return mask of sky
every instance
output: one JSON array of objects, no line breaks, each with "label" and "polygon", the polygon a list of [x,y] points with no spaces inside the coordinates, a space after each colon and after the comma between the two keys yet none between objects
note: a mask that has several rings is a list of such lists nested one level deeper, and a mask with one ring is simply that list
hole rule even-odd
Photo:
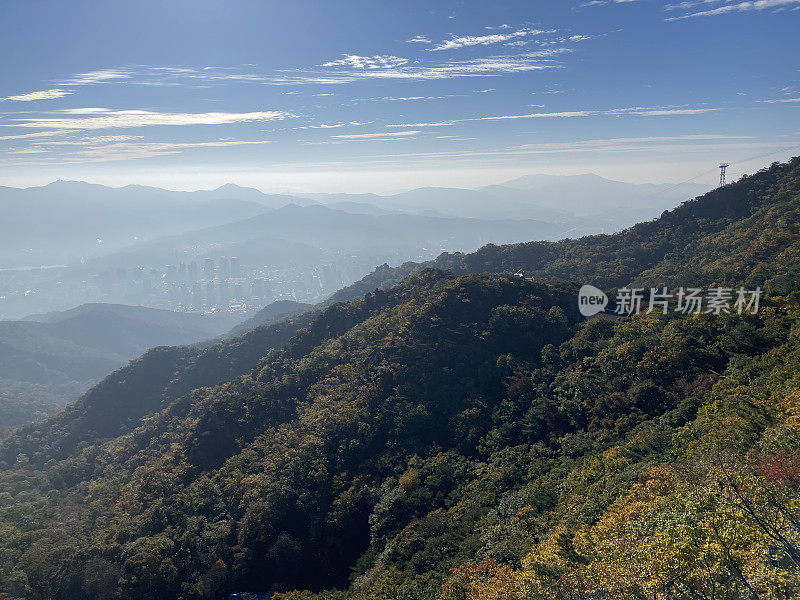
[{"label": "sky", "polygon": [[719,162],[730,162],[729,176],[736,177],[800,152],[800,0],[504,0],[480,1],[136,0],[1,0],[0,9],[0,185],[28,187],[66,178],[119,186],[134,183],[177,189],[207,189],[231,182],[273,192],[391,192],[423,186],[477,187],[532,173],[574,174],[591,172],[628,182],[715,182]]}]

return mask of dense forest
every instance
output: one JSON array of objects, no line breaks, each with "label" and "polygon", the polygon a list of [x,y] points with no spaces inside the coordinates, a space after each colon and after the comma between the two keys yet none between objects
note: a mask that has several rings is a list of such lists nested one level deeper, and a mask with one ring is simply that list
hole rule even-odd
[{"label": "dense forest", "polygon": [[[759,172],[618,234],[555,242],[486,247],[470,255],[444,255],[432,263],[380,269],[320,308],[206,347],[154,349],[112,375],[63,412],[0,441],[0,599],[223,599],[235,592],[273,593],[276,600],[677,598],[682,599],[797,598],[800,586],[800,158]],[[611,291],[623,285],[761,287],[765,292],[758,314],[641,314],[617,319],[580,317],[575,294],[583,282]]]}]

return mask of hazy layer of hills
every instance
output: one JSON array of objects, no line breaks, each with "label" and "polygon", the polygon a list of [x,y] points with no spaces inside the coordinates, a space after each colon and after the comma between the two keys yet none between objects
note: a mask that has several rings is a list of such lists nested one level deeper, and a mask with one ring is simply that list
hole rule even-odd
[{"label": "hazy layer of hills", "polygon": [[265,210],[264,203],[245,199],[249,195],[237,188],[237,198],[227,194],[224,188],[213,192],[183,193],[139,186],[130,186],[116,189],[87,183],[59,181],[42,187],[21,189],[0,187],[0,209],[4,218],[0,222],[0,268],[61,264],[68,264],[81,258],[102,255],[142,240],[233,221],[255,215]]},{"label": "hazy layer of hills", "polygon": [[229,184],[210,191],[176,192],[142,186],[114,188],[79,182],[59,181],[46,186],[22,189],[0,187],[0,318],[15,319],[33,312],[59,311],[87,302],[135,304],[185,311],[190,301],[194,310],[203,294],[214,301],[207,284],[199,295],[192,292],[193,280],[164,277],[171,269],[205,259],[236,256],[242,266],[239,292],[249,293],[253,280],[268,277],[274,298],[316,302],[339,287],[355,282],[376,265],[428,260],[445,251],[471,252],[483,245],[580,236],[584,233],[616,231],[639,220],[653,218],[669,207],[706,189],[698,185],[633,185],[589,175],[570,177],[534,176],[480,189],[420,188],[393,195],[357,194],[319,194],[308,197],[266,193]]},{"label": "hazy layer of hills", "polygon": [[160,264],[210,255],[238,256],[243,262],[276,266],[290,264],[312,266],[324,257],[352,254],[363,258],[390,255],[416,256],[421,253],[440,252],[443,248],[458,249],[474,249],[492,240],[498,243],[546,238],[563,230],[563,226],[532,220],[483,220],[442,216],[438,217],[397,213],[375,214],[353,213],[318,205],[306,206],[290,205],[240,221],[147,242],[89,263],[88,268],[104,265],[119,265]]},{"label": "hazy layer of hills", "polygon": [[[345,300],[207,347],[155,348],[103,381],[65,411],[16,433],[0,443],[0,590],[13,598],[223,598],[232,591],[298,591],[282,597],[327,599],[409,598],[482,599],[637,597],[701,598],[794,597],[800,590],[800,529],[794,516],[800,508],[800,379],[798,252],[800,248],[800,158],[741,180],[619,234],[561,241],[485,247],[473,254],[444,255],[431,264],[381,269],[338,297]],[[582,319],[577,313],[576,288],[590,282],[604,289],[634,282],[640,285],[761,286],[770,293],[758,315],[641,315],[626,320]]]},{"label": "hazy layer of hills", "polygon": [[797,208],[782,179],[775,181],[776,168],[769,175],[762,173],[704,195],[701,202],[688,201],[654,221],[641,223],[617,234],[595,235],[553,242],[539,241],[501,246],[490,244],[473,253],[444,253],[435,260],[422,263],[408,263],[397,268],[381,267],[361,281],[334,294],[330,301],[349,300],[376,289],[394,285],[408,275],[430,267],[447,270],[457,274],[478,273],[483,271],[520,273],[538,280],[568,280],[604,287],[619,286],[651,280],[662,285],[693,285],[695,280],[708,280],[719,283],[760,284],[772,292],[782,294],[794,290],[800,282],[796,233]]},{"label": "hazy layer of hills", "polygon": [[164,345],[184,345],[219,336],[231,328],[237,320],[227,315],[184,314],[133,306],[90,304],[63,312],[32,316],[22,321],[0,321],[0,433],[40,418],[73,401],[100,379],[152,347]]},{"label": "hazy layer of hills", "polygon": [[651,218],[682,201],[708,191],[708,186],[690,183],[676,184],[649,184],[639,185],[609,180],[595,175],[564,176],[530,175],[501,184],[472,189],[426,187],[386,196],[371,194],[312,194],[304,197],[326,204],[347,202],[373,205],[382,209],[427,214],[443,214],[482,219],[530,219],[570,225],[579,229],[573,237],[586,231],[617,230],[642,220]]},{"label": "hazy layer of hills", "polygon": [[[317,202],[348,213],[381,216],[398,212],[484,219],[525,219],[560,223],[600,212],[626,210],[629,214],[622,214],[596,225],[614,228],[613,223],[627,225],[643,213],[651,216],[687,197],[691,197],[707,190],[704,186],[685,184],[678,186],[640,186],[606,180],[595,176],[564,177],[541,177],[478,190],[424,188],[390,196],[325,194],[307,196],[266,194],[254,189],[228,185],[210,191],[178,192],[143,186],[113,188],[80,182],[58,181],[46,186],[23,189],[0,187],[0,209],[4,217],[0,225],[0,268],[70,263],[81,258],[101,256],[142,241],[233,222],[291,204],[304,205]],[[447,222],[439,222],[441,239],[451,234]]]}]

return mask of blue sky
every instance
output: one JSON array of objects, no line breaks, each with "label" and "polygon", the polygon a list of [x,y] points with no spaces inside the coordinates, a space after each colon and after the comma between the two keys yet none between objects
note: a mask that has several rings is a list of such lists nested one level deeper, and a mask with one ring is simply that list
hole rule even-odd
[{"label": "blue sky", "polygon": [[114,185],[141,183],[180,189],[210,188],[230,181],[271,191],[391,191],[423,185],[474,187],[529,173],[592,173],[629,181],[714,181],[717,162],[731,162],[734,176],[800,152],[800,0],[409,1],[394,3],[377,1],[185,0],[92,1],[3,0],[0,7],[0,185],[40,185],[58,178],[87,180]]}]

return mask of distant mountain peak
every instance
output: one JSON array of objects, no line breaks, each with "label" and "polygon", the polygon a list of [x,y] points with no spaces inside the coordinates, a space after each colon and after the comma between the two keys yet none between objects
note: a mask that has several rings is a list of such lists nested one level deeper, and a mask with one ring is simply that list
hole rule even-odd
[{"label": "distant mountain peak", "polygon": [[233,183],[226,183],[212,190],[217,192],[222,191],[240,191],[244,190],[249,191],[253,191],[261,193],[260,191],[254,188],[241,186]]},{"label": "distant mountain peak", "polygon": [[81,186],[90,187],[104,187],[97,184],[93,184],[85,181],[75,180],[71,180],[59,179],[52,182],[41,187],[50,189],[64,187],[77,187]]},{"label": "distant mountain peak", "polygon": [[533,174],[525,175],[499,184],[508,187],[530,189],[547,186],[556,183],[567,183],[565,182],[576,183],[595,184],[600,182],[623,183],[615,180],[608,179],[593,173],[584,173],[586,174],[568,175],[561,176],[546,174]]}]

